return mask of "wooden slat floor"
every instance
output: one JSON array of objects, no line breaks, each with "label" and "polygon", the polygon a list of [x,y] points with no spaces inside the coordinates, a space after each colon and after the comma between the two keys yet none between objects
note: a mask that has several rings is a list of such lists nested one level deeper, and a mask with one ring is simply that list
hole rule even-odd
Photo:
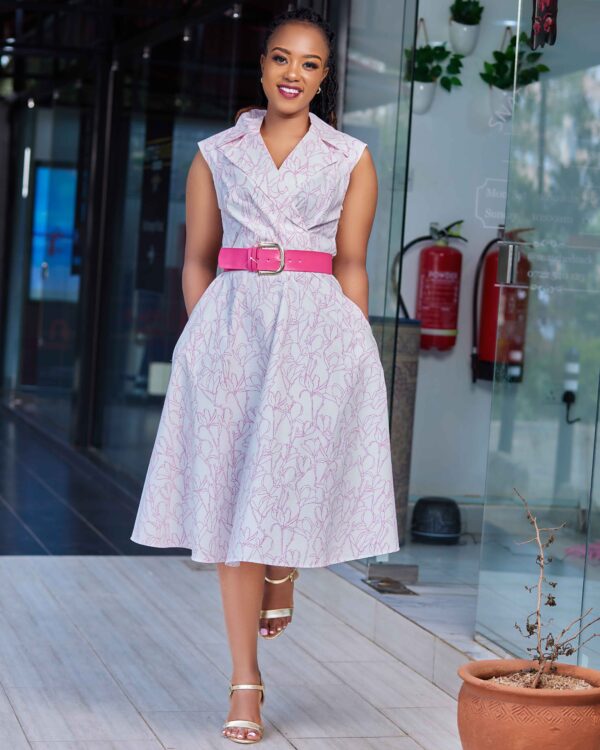
[{"label": "wooden slat floor", "polygon": [[[210,750],[235,746],[219,733],[228,707],[227,686],[231,667],[223,625],[217,575],[214,566],[199,566],[184,556],[14,555],[0,557],[0,750]],[[303,589],[295,594],[294,621],[284,636],[272,641],[260,641],[260,663],[266,690],[262,713],[266,729],[260,748],[310,750],[461,750],[456,728],[456,701],[310,599],[311,579],[320,586],[328,575],[334,588],[341,579],[326,569],[302,569]]]}]

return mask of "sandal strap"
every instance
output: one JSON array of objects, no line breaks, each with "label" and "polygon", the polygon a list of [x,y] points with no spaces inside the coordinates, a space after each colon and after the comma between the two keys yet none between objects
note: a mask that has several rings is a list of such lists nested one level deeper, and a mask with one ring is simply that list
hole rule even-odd
[{"label": "sandal strap", "polygon": [[260,684],[259,685],[253,684],[234,684],[236,685],[231,684],[229,688],[229,695],[231,696],[232,692],[236,690],[245,689],[254,689],[262,691],[264,694],[264,685]]},{"label": "sandal strap", "polygon": [[280,579],[271,579],[265,576],[265,580],[270,583],[275,584],[280,584],[285,582],[289,580],[292,582],[299,577],[299,572],[295,567],[289,574],[284,577]]},{"label": "sandal strap", "polygon": [[236,727],[254,729],[263,732],[263,725],[253,722],[249,720],[243,720],[231,720],[224,723],[222,728]]},{"label": "sandal strap", "polygon": [[260,610],[260,618],[265,619],[272,619],[282,617],[292,616],[293,607],[287,608]]}]

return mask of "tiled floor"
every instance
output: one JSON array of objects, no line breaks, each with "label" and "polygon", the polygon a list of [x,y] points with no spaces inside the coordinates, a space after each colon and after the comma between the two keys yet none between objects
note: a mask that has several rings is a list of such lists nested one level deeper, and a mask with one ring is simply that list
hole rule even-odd
[{"label": "tiled floor", "polygon": [[[25,554],[31,555],[94,554],[152,555],[154,550],[131,542],[129,538],[133,526],[137,503],[136,497],[122,490],[89,462],[73,454],[63,454],[36,431],[0,405],[0,555]],[[182,550],[157,550],[156,554],[182,554]]]},{"label": "tiled floor", "polygon": [[477,598],[477,589],[474,585],[453,583],[432,583],[412,584],[407,587],[418,594],[417,596],[384,594],[376,591],[364,582],[364,573],[349,564],[343,563],[329,567],[337,574],[391,609],[397,612],[436,638],[440,639],[462,653],[473,659],[493,658],[505,655],[500,648],[490,651],[473,639]]},{"label": "tiled floor", "polygon": [[411,542],[410,537],[400,550],[389,557],[392,563],[418,566],[418,582],[407,587],[418,596],[379,594],[361,580],[365,576],[348,565],[330,566],[337,572],[365,590],[371,592],[391,607],[438,636],[450,640],[472,639],[475,626],[481,545],[470,538],[458,545],[432,545]]},{"label": "tiled floor", "polygon": [[[199,750],[231,746],[218,732],[227,710],[227,685],[230,669],[216,570],[190,562],[188,550],[155,550],[129,541],[138,498],[124,491],[85,460],[62,452],[6,411],[0,409],[0,750],[146,750],[161,748]],[[417,652],[411,635],[399,637],[395,626],[401,618],[386,606],[376,619],[373,601],[328,569],[304,569],[298,584],[293,627],[282,639],[260,643],[261,665],[267,689],[263,714],[268,732],[261,746],[307,750],[458,750],[454,697],[432,683],[434,654],[424,647],[418,651],[427,662],[426,675],[406,665]],[[342,617],[333,606],[320,606],[321,597],[345,610]],[[422,631],[409,623],[416,639]],[[360,626],[370,620],[367,636]]]},{"label": "tiled floor", "polygon": [[[4,750],[199,750],[232,746],[218,732],[226,714],[230,663],[223,625],[217,576],[213,566],[198,566],[185,557],[85,556],[0,556],[0,747]],[[335,599],[337,586],[348,585],[331,571],[313,569],[302,571],[302,588],[296,592],[294,620],[284,637],[258,645],[266,693],[262,715],[266,725],[263,748],[313,750],[459,750],[454,699],[312,600],[311,589],[327,587]]]}]

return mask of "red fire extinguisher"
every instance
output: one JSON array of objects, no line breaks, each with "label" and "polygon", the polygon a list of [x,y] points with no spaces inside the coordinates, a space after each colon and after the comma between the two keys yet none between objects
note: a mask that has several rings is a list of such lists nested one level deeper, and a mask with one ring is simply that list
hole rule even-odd
[{"label": "red fire extinguisher", "polygon": [[[517,264],[515,286],[501,288],[497,280],[499,255],[498,240],[522,242],[521,233],[530,229],[516,229],[505,233],[501,225],[498,237],[489,242],[481,253],[476,271],[473,295],[473,344],[471,358],[472,380],[494,380],[494,375],[510,382],[521,382],[523,377],[528,298],[529,274],[531,264],[526,255],[521,252]],[[482,276],[481,289],[481,310],[478,316],[480,281]]]},{"label": "red fire extinguisher", "polygon": [[[460,251],[448,245],[448,237],[467,242],[466,238],[460,235],[459,230],[464,220],[452,222],[441,230],[436,222],[430,225],[430,235],[418,236],[401,249],[395,258],[392,267],[392,281],[400,276],[403,257],[410,248],[419,243],[432,239],[435,244],[424,248],[421,252],[419,266],[419,280],[417,292],[416,317],[421,325],[420,347],[424,349],[436,348],[442,350],[449,350],[456,343],[457,329],[458,305],[462,259]],[[411,319],[397,284],[393,283],[393,290],[398,296],[399,315],[401,309],[406,319]]]},{"label": "red fire extinguisher", "polygon": [[466,241],[459,233],[451,231],[453,227],[463,222],[455,222],[441,231],[435,223],[431,225],[431,234],[434,244],[421,249],[419,262],[416,310],[416,318],[421,321],[421,349],[449,350],[455,345],[458,331],[457,327],[462,261],[462,252],[448,244],[449,236]]}]

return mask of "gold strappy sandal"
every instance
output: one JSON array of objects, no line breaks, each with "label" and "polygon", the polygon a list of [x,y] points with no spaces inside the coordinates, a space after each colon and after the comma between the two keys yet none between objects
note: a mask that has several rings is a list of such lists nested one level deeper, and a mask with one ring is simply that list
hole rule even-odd
[{"label": "gold strappy sandal", "polygon": [[[240,738],[230,735],[223,734],[223,736],[235,742],[243,744],[251,744],[259,741],[263,738],[264,729],[264,725],[244,719],[226,721],[222,726],[222,730],[233,727],[251,729],[259,733],[256,738]],[[261,684],[230,684],[229,689],[229,699],[235,690],[248,689],[261,690],[260,704],[264,703],[264,685],[261,678]]]},{"label": "gold strappy sandal", "polygon": [[[265,619],[269,620],[284,617],[292,617],[293,606],[287,608],[260,610],[260,619]],[[271,579],[265,576],[266,581],[273,584],[280,584],[289,581],[294,582],[299,576],[299,571],[295,568],[287,575],[280,579]],[[287,626],[272,635],[262,635],[260,636],[266,639],[271,639],[275,638],[283,633]]]}]

